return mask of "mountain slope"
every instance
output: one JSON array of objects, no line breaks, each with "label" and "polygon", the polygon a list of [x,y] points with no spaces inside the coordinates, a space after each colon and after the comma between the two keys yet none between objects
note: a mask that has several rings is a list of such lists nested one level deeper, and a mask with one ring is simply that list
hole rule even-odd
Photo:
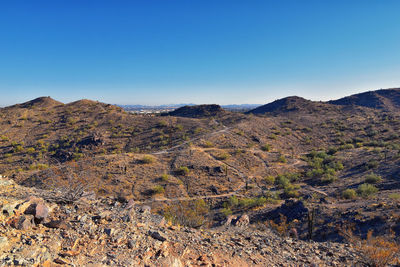
[{"label": "mountain slope", "polygon": [[328,108],[328,105],[324,104],[325,103],[311,101],[297,96],[292,96],[280,99],[279,99],[265,105],[258,107],[247,112],[249,114],[260,114],[271,113],[275,114],[293,112],[316,112],[322,109]]},{"label": "mountain slope", "polygon": [[365,92],[338,99],[339,100],[334,100],[327,102],[336,105],[354,105],[390,111],[400,110],[400,88],[395,88],[391,89],[384,89],[372,91]]},{"label": "mountain slope", "polygon": [[162,115],[166,116],[165,115],[181,117],[196,118],[201,118],[214,116],[221,115],[225,114],[227,112],[225,110],[221,108],[221,106],[215,104],[212,104],[208,105],[185,106],[184,106],[172,111]]}]

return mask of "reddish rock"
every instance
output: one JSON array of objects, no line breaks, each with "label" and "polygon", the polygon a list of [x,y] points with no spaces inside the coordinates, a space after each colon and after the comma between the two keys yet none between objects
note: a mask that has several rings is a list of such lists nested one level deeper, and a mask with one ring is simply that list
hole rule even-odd
[{"label": "reddish rock", "polygon": [[11,221],[10,225],[14,228],[21,230],[27,230],[35,226],[34,217],[31,215],[23,215]]},{"label": "reddish rock", "polygon": [[41,220],[42,221],[46,219],[48,215],[49,210],[48,209],[44,204],[37,204],[35,212],[35,219]]},{"label": "reddish rock", "polygon": [[36,224],[37,223],[42,223],[47,218],[49,210],[48,210],[47,206],[41,203],[32,203],[24,212],[25,214],[34,215]]}]

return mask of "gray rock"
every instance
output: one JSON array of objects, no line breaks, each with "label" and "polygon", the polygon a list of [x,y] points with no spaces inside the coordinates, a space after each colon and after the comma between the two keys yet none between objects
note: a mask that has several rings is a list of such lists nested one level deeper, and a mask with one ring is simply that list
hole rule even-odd
[{"label": "gray rock", "polygon": [[158,240],[163,242],[167,240],[166,237],[162,236],[164,235],[157,231],[153,231],[155,232],[150,232],[150,236],[157,240]]}]

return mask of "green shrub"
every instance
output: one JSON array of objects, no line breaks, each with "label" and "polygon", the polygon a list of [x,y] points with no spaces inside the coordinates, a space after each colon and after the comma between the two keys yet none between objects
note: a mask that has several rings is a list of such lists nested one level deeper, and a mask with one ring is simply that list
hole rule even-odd
[{"label": "green shrub", "polygon": [[373,169],[377,167],[378,167],[379,164],[378,161],[375,160],[371,160],[363,164],[363,170],[368,170]]},{"label": "green shrub", "polygon": [[222,214],[226,217],[227,217],[232,214],[232,212],[230,208],[223,208],[221,211]]},{"label": "green shrub", "polygon": [[288,185],[290,184],[290,180],[284,175],[278,175],[275,180],[275,184],[276,184],[278,188],[284,188]]},{"label": "green shrub", "polygon": [[189,171],[188,167],[184,166],[182,166],[178,168],[176,172],[181,175],[185,176],[189,174],[190,170]]},{"label": "green shrub", "polygon": [[168,182],[169,180],[169,175],[164,173],[164,174],[161,175],[161,180],[165,182]]},{"label": "green shrub", "polygon": [[219,154],[215,157],[219,160],[225,160],[229,158],[230,156],[228,153],[224,152]]},{"label": "green shrub", "polygon": [[267,202],[266,198],[264,197],[261,197],[257,198],[244,198],[239,200],[239,206],[241,206],[243,208],[250,208],[262,206],[266,204]]},{"label": "green shrub", "polygon": [[154,157],[149,155],[145,155],[140,161],[141,161],[141,163],[145,164],[149,164],[154,162],[155,160],[155,158]]},{"label": "green shrub", "polygon": [[278,161],[282,163],[286,163],[287,161],[284,155],[281,154],[278,159]]},{"label": "green shrub", "polygon": [[203,144],[203,147],[208,148],[210,148],[214,146],[214,144],[213,143],[209,141],[205,141]]},{"label": "green shrub", "polygon": [[393,193],[388,196],[390,199],[396,200],[400,199],[400,194],[398,193]]},{"label": "green shrub", "polygon": [[264,151],[269,152],[271,150],[272,146],[269,144],[263,144],[265,145],[261,146],[261,149]]},{"label": "green shrub", "polygon": [[382,180],[381,176],[377,175],[373,173],[366,175],[365,179],[365,183],[374,184],[381,182]]},{"label": "green shrub", "polygon": [[378,192],[378,188],[371,184],[365,183],[363,184],[362,184],[358,187],[357,192],[361,197],[366,198],[367,198],[372,195]]},{"label": "green shrub", "polygon": [[347,189],[342,192],[342,197],[346,199],[353,199],[357,197],[357,194],[355,190],[353,189]]},{"label": "green shrub", "polygon": [[163,194],[165,191],[164,187],[160,185],[156,185],[158,186],[153,187],[152,192],[154,194]]},{"label": "green shrub", "polygon": [[275,182],[275,177],[270,175],[271,176],[266,176],[264,179],[264,181],[268,184],[273,185]]}]

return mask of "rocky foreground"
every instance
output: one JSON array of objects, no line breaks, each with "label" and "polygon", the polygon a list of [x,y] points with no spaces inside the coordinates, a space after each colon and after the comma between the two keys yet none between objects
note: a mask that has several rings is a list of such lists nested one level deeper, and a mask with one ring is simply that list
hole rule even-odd
[{"label": "rocky foreground", "polygon": [[136,205],[132,200],[125,202],[106,198],[98,199],[93,197],[82,199],[76,204],[59,204],[46,200],[46,192],[20,186],[7,179],[0,179],[0,266],[7,266],[187,266],[350,266],[358,262],[356,254],[349,245],[329,242],[325,243],[307,242],[279,236],[266,227],[257,229],[253,225],[237,226],[222,226],[218,228],[202,230],[169,225],[161,216],[151,214],[149,207]]}]

